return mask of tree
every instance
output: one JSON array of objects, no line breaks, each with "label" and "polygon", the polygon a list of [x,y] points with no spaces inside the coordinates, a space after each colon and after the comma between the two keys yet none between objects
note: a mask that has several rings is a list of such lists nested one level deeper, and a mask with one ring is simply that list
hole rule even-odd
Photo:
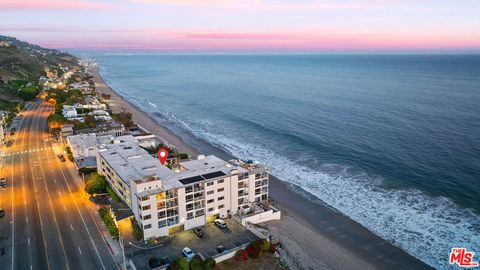
[{"label": "tree", "polygon": [[93,195],[94,194],[107,193],[106,189],[107,183],[105,177],[100,175],[99,174],[95,172],[91,174],[91,178],[87,182],[85,186],[85,191],[89,194]]},{"label": "tree", "polygon": [[199,255],[195,255],[190,261],[189,266],[190,264],[190,270],[203,270],[203,262],[202,258]]},{"label": "tree", "polygon": [[120,112],[113,115],[113,118],[124,125],[125,127],[129,127],[133,126],[133,117],[132,113],[127,110],[126,108],[122,108]]},{"label": "tree", "polygon": [[215,259],[214,259],[211,257],[210,257],[206,259],[203,264],[204,266],[203,268],[206,270],[211,270],[215,269],[216,263]]},{"label": "tree", "polygon": [[55,128],[60,128],[66,121],[66,120],[63,115],[59,114],[52,114],[48,116],[47,120],[48,126],[50,129]]},{"label": "tree", "polygon": [[107,100],[109,100],[111,97],[111,95],[103,93],[101,95],[102,99]]},{"label": "tree", "polygon": [[183,257],[179,257],[179,258],[172,262],[167,268],[167,270],[189,270],[189,262]]},{"label": "tree", "polygon": [[97,123],[97,122],[94,116],[90,115],[86,115],[85,118],[85,123],[90,127],[96,127]]}]

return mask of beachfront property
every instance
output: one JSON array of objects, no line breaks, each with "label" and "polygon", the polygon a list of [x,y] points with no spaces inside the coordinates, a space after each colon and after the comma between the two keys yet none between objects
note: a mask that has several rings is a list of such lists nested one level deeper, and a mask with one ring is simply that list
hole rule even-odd
[{"label": "beachfront property", "polygon": [[115,191],[132,210],[137,223],[143,230],[145,240],[169,235],[203,225],[216,219],[236,215],[241,216],[246,215],[254,204],[260,204],[268,200],[268,182],[269,174],[267,168],[259,164],[236,161],[228,162],[212,155],[208,156],[199,155],[198,159],[176,163],[171,168],[161,165],[159,161],[135,143],[127,142],[100,146],[97,153],[97,171],[104,176]]},{"label": "beachfront property", "polygon": [[152,147],[156,147],[160,142],[156,139],[154,135],[148,136],[138,136],[126,135],[115,137],[105,136],[101,136],[94,133],[89,133],[87,134],[80,134],[67,137],[67,144],[70,148],[74,157],[74,161],[78,169],[83,168],[96,168],[97,164],[96,160],[98,148],[102,145],[124,143],[134,143],[145,148]]},{"label": "beachfront property", "polygon": [[88,128],[87,128],[76,130],[76,134],[89,134],[93,133],[98,135],[97,136],[117,137],[125,135],[125,129],[124,125],[113,121],[107,121],[105,122],[97,123],[96,127]]}]

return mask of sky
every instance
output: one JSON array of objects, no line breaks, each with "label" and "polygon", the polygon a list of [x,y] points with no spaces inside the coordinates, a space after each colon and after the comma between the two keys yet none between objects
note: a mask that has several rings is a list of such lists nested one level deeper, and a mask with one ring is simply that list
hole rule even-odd
[{"label": "sky", "polygon": [[439,52],[480,53],[480,0],[276,0],[85,0],[0,0],[0,35],[8,35],[47,47],[63,49],[147,50],[170,51],[230,51],[353,52]]}]

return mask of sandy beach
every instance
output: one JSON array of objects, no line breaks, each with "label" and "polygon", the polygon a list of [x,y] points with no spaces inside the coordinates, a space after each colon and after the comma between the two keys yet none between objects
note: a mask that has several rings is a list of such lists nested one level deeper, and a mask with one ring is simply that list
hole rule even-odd
[{"label": "sandy beach", "polygon": [[[286,183],[273,176],[270,179],[270,195],[276,206],[282,210],[282,220],[269,222],[263,225],[268,227],[273,237],[282,243],[284,250],[283,254],[292,269],[429,269],[432,268],[397,247],[377,236],[361,225],[335,210],[327,206],[323,202],[306,192],[302,192],[300,188]],[[156,120],[127,101],[105,84],[98,72],[98,67],[92,70],[97,92],[111,95],[110,106],[114,112],[126,107],[132,113],[134,122],[143,127],[174,145],[181,151],[196,156],[200,151],[190,145],[182,138],[178,136],[169,129],[159,124]],[[229,155],[221,150],[205,142],[205,146],[201,148],[203,154],[217,154]]]}]

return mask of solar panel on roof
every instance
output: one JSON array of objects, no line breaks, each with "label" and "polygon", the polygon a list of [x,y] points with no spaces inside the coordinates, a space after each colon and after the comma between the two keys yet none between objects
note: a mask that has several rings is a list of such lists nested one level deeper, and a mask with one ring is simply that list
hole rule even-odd
[{"label": "solar panel on roof", "polygon": [[215,178],[226,175],[226,174],[221,171],[216,171],[218,172],[214,172],[202,175],[202,177],[206,179],[206,180],[208,179]]},{"label": "solar panel on roof", "polygon": [[204,180],[205,179],[201,176],[194,176],[192,177],[186,178],[179,180],[182,184],[186,185],[192,183]]}]

